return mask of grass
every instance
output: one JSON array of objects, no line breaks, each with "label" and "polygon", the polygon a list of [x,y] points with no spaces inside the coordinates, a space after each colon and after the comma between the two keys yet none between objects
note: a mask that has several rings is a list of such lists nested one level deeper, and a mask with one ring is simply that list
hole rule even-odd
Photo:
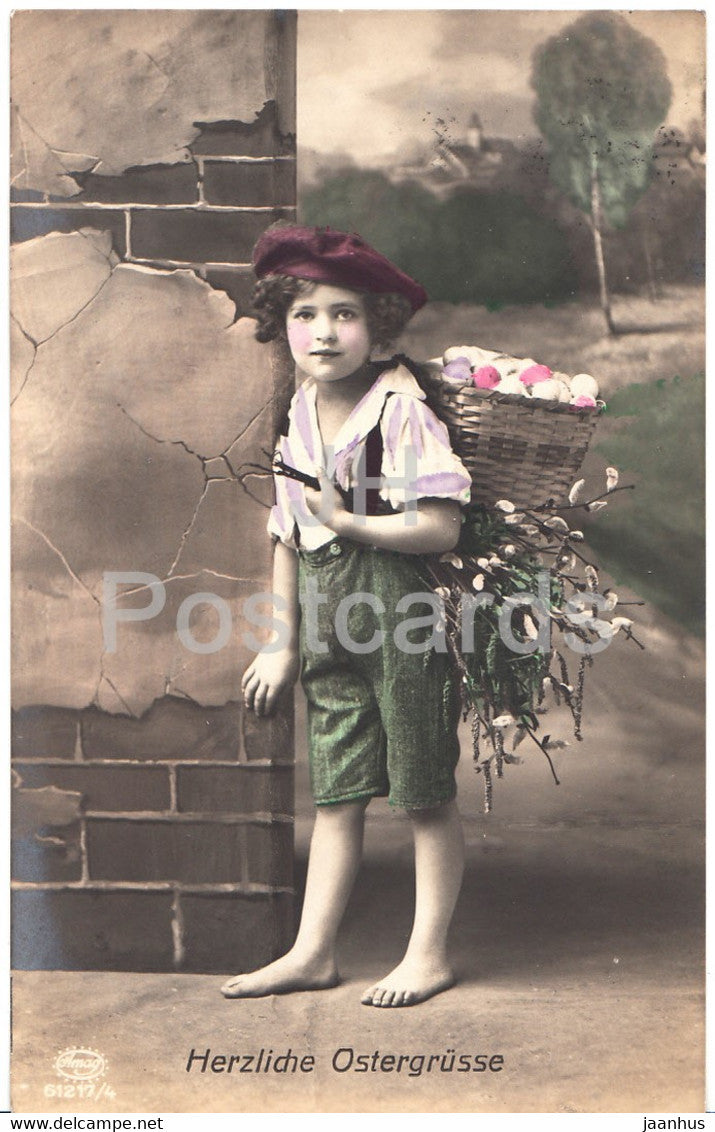
[{"label": "grass", "polygon": [[606,525],[595,521],[588,528],[588,539],[617,582],[625,583],[696,635],[704,635],[704,469],[705,447],[704,416],[705,384],[704,374],[683,379],[675,378],[625,387],[612,396],[606,425],[594,449],[624,474],[624,479],[637,482],[637,490],[629,495],[628,504],[613,511]]}]

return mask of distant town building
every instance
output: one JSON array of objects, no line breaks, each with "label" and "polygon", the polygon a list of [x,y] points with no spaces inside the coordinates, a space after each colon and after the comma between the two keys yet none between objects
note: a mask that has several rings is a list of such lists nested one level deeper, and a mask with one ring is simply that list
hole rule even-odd
[{"label": "distant town building", "polygon": [[518,163],[518,149],[512,142],[505,139],[485,137],[481,121],[475,111],[470,117],[464,138],[457,142],[445,135],[440,135],[429,154],[419,161],[391,166],[384,171],[394,183],[415,181],[440,198],[448,197],[455,190],[468,187],[491,190],[511,186]]},{"label": "distant town building", "polygon": [[471,117],[468,125],[467,134],[467,144],[474,150],[480,150],[482,141],[482,128],[480,118],[475,111]]}]

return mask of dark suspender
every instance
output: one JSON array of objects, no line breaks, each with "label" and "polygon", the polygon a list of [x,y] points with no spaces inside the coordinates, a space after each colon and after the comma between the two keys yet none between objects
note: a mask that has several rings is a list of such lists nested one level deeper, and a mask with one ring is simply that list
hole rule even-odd
[{"label": "dark suspender", "polygon": [[[383,451],[383,442],[380,418],[367,436],[364,450],[365,454],[364,465],[366,478],[368,482],[380,480],[381,475]],[[365,509],[367,515],[377,515],[381,501],[379,493],[380,489],[379,486],[367,486],[365,493]]]},{"label": "dark suspender", "polygon": [[[366,437],[362,467],[368,483],[381,480],[383,450],[383,442],[381,426],[382,417],[387,401],[386,397],[380,417]],[[364,493],[366,515],[391,513],[391,509],[380,497],[380,486],[367,486]],[[420,382],[420,373],[416,366],[404,355],[396,355],[392,358],[376,364],[376,379],[384,372],[399,363],[405,365],[415,378]],[[282,463],[280,459],[274,459],[273,471],[279,474],[284,474],[318,488],[318,481],[313,477],[297,471]],[[341,491],[348,511],[354,511],[354,490]],[[299,545],[299,530],[296,522],[295,527],[295,539]],[[285,429],[287,433],[287,420]]]}]

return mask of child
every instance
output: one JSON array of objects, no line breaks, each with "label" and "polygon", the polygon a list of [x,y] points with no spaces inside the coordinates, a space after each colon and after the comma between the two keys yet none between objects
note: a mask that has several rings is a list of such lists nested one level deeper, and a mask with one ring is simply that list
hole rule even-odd
[{"label": "child", "polygon": [[[396,336],[427,297],[422,288],[358,237],[327,229],[276,226],[260,237],[255,249],[257,336],[263,342],[285,334],[297,365],[307,379],[292,399],[288,432],[277,449],[288,475],[276,477],[276,500],[267,529],[276,538],[273,581],[278,639],[256,656],[242,680],[245,707],[260,716],[271,712],[281,692],[300,676],[307,696],[311,784],[317,808],[300,927],[292,950],[263,969],[231,978],[221,989],[227,998],[334,987],[338,980],[335,940],[361,858],[365,809],[372,796],[385,796],[409,815],[415,847],[416,901],[413,927],[406,953],[397,967],[363,993],[362,1003],[385,1007],[411,1006],[451,986],[454,977],[446,955],[446,936],[461,883],[464,852],[454,776],[458,754],[458,694],[446,651],[434,646],[434,609],[426,602],[420,555],[445,553],[457,544],[461,521],[460,505],[469,502],[470,476],[450,448],[447,430],[426,406],[423,392],[407,366],[397,361],[373,363],[370,353]],[[319,480],[319,491],[289,475],[295,469]]]}]

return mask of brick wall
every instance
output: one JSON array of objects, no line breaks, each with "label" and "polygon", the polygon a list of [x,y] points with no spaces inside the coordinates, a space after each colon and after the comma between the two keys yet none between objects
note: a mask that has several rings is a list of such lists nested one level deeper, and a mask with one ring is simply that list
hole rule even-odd
[{"label": "brick wall", "polygon": [[[76,315],[45,339],[27,330],[27,285],[15,362],[34,350],[17,389],[15,479],[22,464],[22,482],[52,459],[56,485],[15,493],[25,531],[36,540],[30,553],[16,540],[15,596],[41,594],[54,616],[15,616],[15,664],[23,691],[13,710],[13,965],[23,968],[234,971],[268,962],[292,942],[293,708],[288,697],[272,721],[245,717],[235,694],[244,656],[239,646],[218,668],[215,657],[193,657],[177,687],[166,677],[166,695],[141,692],[155,684],[161,627],[142,652],[142,641],[127,638],[126,654],[95,660],[96,628],[66,637],[68,670],[89,673],[70,688],[41,659],[79,592],[92,616],[98,592],[97,566],[85,546],[106,519],[103,567],[112,570],[112,522],[93,482],[95,463],[85,471],[64,454],[55,462],[50,455],[40,467],[41,440],[33,447],[45,406],[51,414],[55,371],[59,407],[73,366],[91,365],[76,348],[84,333]],[[275,219],[295,217],[295,13],[192,13],[198,41],[210,43],[213,24],[234,33],[249,22],[253,38],[264,33],[265,89],[273,92],[249,121],[196,121],[193,139],[175,162],[147,161],[108,176],[74,167],[65,152],[64,168],[79,190],[63,196],[32,187],[32,169],[12,192],[12,241],[35,241],[33,255],[43,263],[43,238],[91,229],[112,237],[101,307],[93,307],[108,326],[133,335],[131,302],[157,301],[169,337],[182,324],[182,302],[195,313],[205,296],[187,284],[188,270],[235,302],[237,319],[246,312],[252,280],[249,254],[257,236]],[[213,388],[220,401],[202,449],[173,437],[176,425],[166,422],[166,437],[139,421],[129,446],[117,431],[135,418],[111,416],[116,407],[111,388],[91,418],[105,434],[92,440],[100,455],[129,469],[124,493],[142,492],[141,544],[161,550],[176,534],[142,467],[185,494],[191,523],[175,527],[185,551],[196,538],[190,571],[177,569],[178,553],[164,581],[205,590],[206,569],[232,601],[269,586],[271,550],[262,536],[269,477],[246,477],[242,467],[270,446],[293,389],[293,368],[285,349],[261,349],[256,361],[244,331],[217,349]],[[93,351],[97,372],[139,391],[158,343],[138,343],[124,369],[111,354]],[[121,263],[156,273],[156,287],[145,297],[126,276],[112,291]],[[238,394],[218,372],[233,356],[252,373]],[[194,461],[222,466],[210,498],[207,478],[197,503]],[[78,373],[78,412],[94,395],[91,375]],[[52,527],[51,514],[65,512],[73,530],[84,522],[87,535],[72,542],[69,525]],[[227,417],[245,399],[226,436],[221,437],[222,397]],[[187,16],[165,13],[179,41]],[[179,367],[172,397],[191,397]],[[88,13],[87,20],[121,19],[125,28],[132,15]],[[22,25],[63,15],[24,13]],[[205,509],[221,498],[223,524]],[[189,344],[185,348],[187,371],[196,366]],[[37,299],[53,270],[38,278]],[[232,522],[251,533],[234,539]]]},{"label": "brick wall", "polygon": [[139,719],[109,714],[92,707],[82,711],[33,706],[13,712],[14,835],[12,856],[15,965],[24,967],[218,970],[264,962],[284,948],[292,933],[292,816],[293,812],[292,715],[285,707],[274,719],[261,722],[243,716],[238,703],[210,710],[174,697],[164,697]]}]

